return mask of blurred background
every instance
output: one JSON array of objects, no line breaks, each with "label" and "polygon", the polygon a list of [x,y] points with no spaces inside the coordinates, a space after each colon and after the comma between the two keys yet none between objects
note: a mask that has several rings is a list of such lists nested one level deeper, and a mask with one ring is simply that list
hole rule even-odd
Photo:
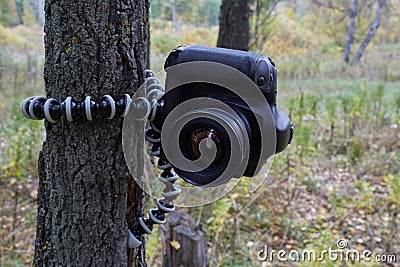
[{"label": "blurred background", "polygon": [[[288,113],[296,125],[295,140],[283,154],[276,156],[270,175],[266,183],[256,193],[249,193],[242,182],[226,197],[208,206],[182,210],[187,212],[203,225],[207,241],[208,266],[270,266],[257,260],[257,252],[267,244],[274,249],[313,249],[320,250],[335,246],[337,238],[346,238],[351,249],[370,250],[377,254],[400,254],[400,33],[400,0],[366,0],[358,3],[354,0],[249,0],[250,33],[248,39],[250,51],[265,54],[273,58],[279,68],[278,105]],[[19,105],[25,97],[44,94],[43,70],[44,60],[43,36],[43,0],[0,0],[0,221],[0,266],[30,266],[34,247],[38,177],[37,172],[37,158],[44,136],[43,122],[24,119],[19,111]],[[221,0],[151,0],[151,69],[159,72],[169,51],[179,45],[217,45]],[[162,262],[160,234],[156,231],[147,240],[148,266],[157,266]],[[395,266],[395,264],[344,262],[292,263],[293,266]],[[352,34],[352,49],[348,48],[350,27]],[[366,50],[361,49],[368,39]]]}]

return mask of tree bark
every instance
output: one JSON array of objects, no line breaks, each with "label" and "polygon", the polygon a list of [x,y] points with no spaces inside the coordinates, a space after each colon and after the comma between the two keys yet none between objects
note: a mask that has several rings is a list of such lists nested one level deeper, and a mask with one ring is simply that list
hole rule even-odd
[{"label": "tree bark", "polygon": [[250,14],[249,5],[249,0],[222,0],[219,19],[220,21],[219,25],[220,25],[217,45],[218,47],[229,48],[247,51],[249,50],[250,35],[249,12]]},{"label": "tree bark", "polygon": [[354,41],[354,35],[356,28],[356,21],[358,5],[358,1],[356,0],[352,0],[352,6],[350,10],[349,27],[348,25],[347,37],[344,54],[344,61],[348,63],[350,59],[350,55]]},{"label": "tree bark", "polygon": [[386,0],[379,0],[379,3],[377,9],[375,18],[370,27],[370,29],[368,33],[359,48],[356,54],[351,62],[351,65],[354,65],[358,63],[362,56],[366,48],[372,39],[378,29],[380,25],[383,7],[385,6]]},{"label": "tree bark", "polygon": [[[72,122],[64,120],[56,124],[45,122],[46,138],[39,159],[39,184],[37,230],[35,246],[34,266],[145,266],[144,247],[134,251],[127,250],[128,225],[133,228],[134,219],[142,214],[142,192],[136,185],[130,175],[123,156],[121,136],[123,119],[95,120],[91,122],[77,119]],[[104,95],[109,94],[115,99],[119,99],[126,93],[132,94],[143,81],[146,59],[148,29],[148,0],[131,0],[113,1],[91,0],[87,1],[73,0],[63,0],[55,1],[45,0],[45,70],[44,75],[47,97],[51,97],[61,102],[70,95],[74,101],[81,102],[88,95],[98,102]]]}]

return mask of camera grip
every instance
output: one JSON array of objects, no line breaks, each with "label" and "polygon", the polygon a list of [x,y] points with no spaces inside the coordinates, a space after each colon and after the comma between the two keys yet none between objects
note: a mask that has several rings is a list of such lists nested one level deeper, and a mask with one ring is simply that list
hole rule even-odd
[{"label": "camera grip", "polygon": [[286,113],[281,110],[277,108],[276,108],[274,112],[273,113],[276,129],[276,137],[277,141],[276,146],[276,153],[278,153],[282,152],[286,148],[288,144],[290,144],[293,133],[293,125],[290,119],[286,114]]}]

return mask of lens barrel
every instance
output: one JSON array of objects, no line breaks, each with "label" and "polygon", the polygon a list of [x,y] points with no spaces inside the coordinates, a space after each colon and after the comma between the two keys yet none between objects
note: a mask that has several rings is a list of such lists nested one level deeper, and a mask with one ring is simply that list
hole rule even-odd
[{"label": "lens barrel", "polygon": [[217,108],[205,108],[192,111],[172,121],[167,120],[163,129],[171,134],[178,134],[177,143],[173,142],[163,145],[163,151],[170,151],[173,146],[179,147],[176,154],[170,153],[165,155],[174,167],[177,174],[186,181],[197,186],[215,186],[226,182],[233,177],[238,178],[242,176],[247,165],[249,155],[248,134],[245,126],[242,121],[236,113],[232,114]]}]

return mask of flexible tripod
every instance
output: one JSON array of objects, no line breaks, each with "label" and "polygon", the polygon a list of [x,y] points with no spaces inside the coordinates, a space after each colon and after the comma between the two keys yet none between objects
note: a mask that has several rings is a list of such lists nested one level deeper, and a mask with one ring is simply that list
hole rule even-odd
[{"label": "flexible tripod", "polygon": [[[152,146],[150,153],[153,156],[159,156],[161,145],[161,132],[152,123],[157,116],[162,104],[158,102],[164,93],[164,89],[155,77],[152,71],[146,69],[146,78],[144,84],[147,90],[146,97],[140,97],[133,100],[127,93],[123,97],[116,101],[109,95],[104,95],[100,102],[93,101],[88,95],[83,102],[77,102],[73,101],[72,97],[67,97],[62,103],[53,98],[48,98],[41,96],[35,96],[25,99],[21,105],[21,111],[23,115],[29,119],[38,120],[46,119],[50,123],[58,123],[62,118],[66,118],[70,122],[81,118],[91,121],[97,119],[113,119],[119,117],[126,117],[130,109],[133,109],[135,119],[142,121],[149,120],[150,126],[145,133],[145,138]],[[173,202],[181,192],[181,189],[173,183],[179,178],[174,171],[170,163],[164,160],[159,159],[156,167],[162,171],[158,178],[165,186],[165,188],[162,193],[162,198],[156,200],[156,208],[149,209],[149,218],[139,217],[137,228],[132,231],[128,230],[128,248],[134,248],[138,247],[142,244],[141,239],[142,234],[151,234],[154,224],[163,224],[166,220],[165,214],[169,213],[175,210],[175,206]]]}]

